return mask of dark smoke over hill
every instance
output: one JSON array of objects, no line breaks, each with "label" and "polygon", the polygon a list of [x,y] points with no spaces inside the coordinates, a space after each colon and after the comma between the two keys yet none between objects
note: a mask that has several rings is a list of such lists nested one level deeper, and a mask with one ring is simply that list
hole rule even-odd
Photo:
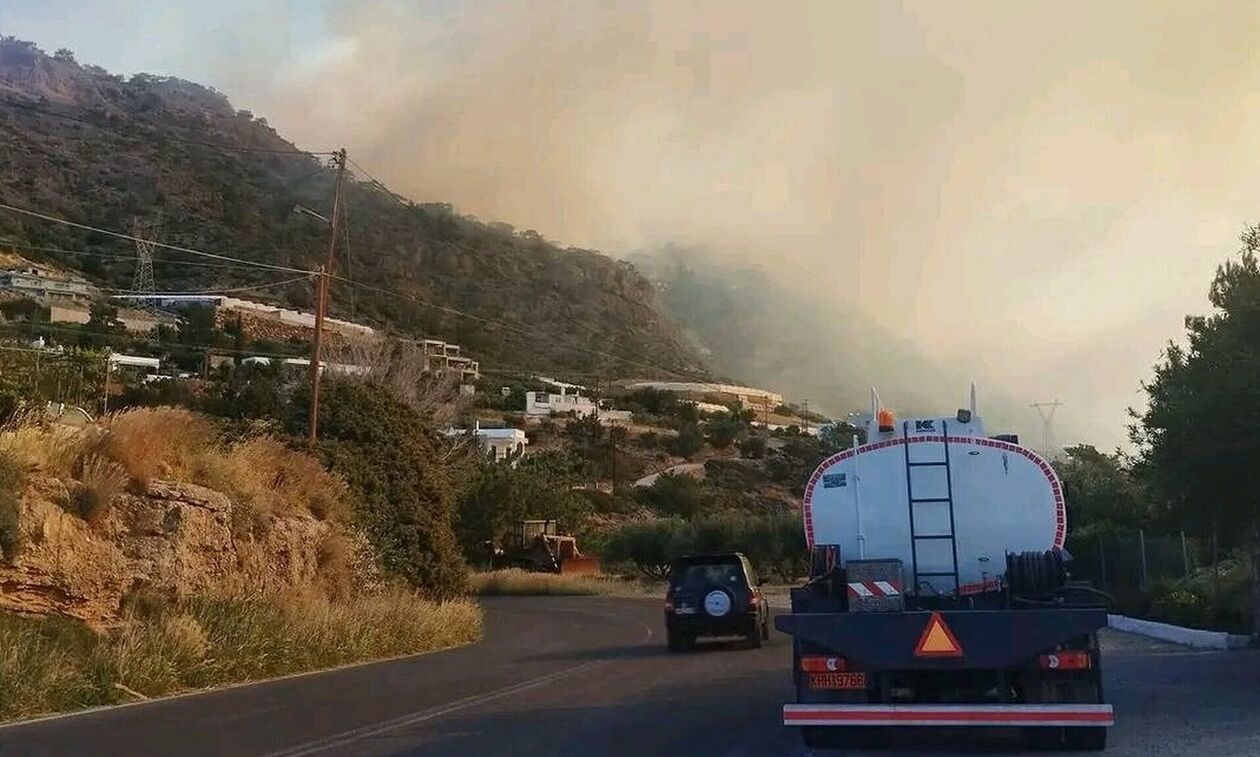
[{"label": "dark smoke over hill", "polygon": [[[964,406],[970,380],[965,367],[943,365],[919,354],[912,343],[897,338],[839,298],[828,302],[822,294],[799,291],[782,285],[762,268],[738,266],[716,254],[670,246],[657,251],[638,253],[631,258],[635,265],[658,283],[660,304],[667,315],[676,321],[717,372],[781,390],[789,397],[809,400],[811,408],[839,418],[852,411],[867,411],[870,386],[876,386],[886,404],[903,414],[948,412],[955,406]],[[981,409],[992,432],[1016,429],[1025,434],[1035,430],[1027,421],[1029,410],[1005,395],[981,389]],[[1028,440],[1039,444],[1039,436]]]}]

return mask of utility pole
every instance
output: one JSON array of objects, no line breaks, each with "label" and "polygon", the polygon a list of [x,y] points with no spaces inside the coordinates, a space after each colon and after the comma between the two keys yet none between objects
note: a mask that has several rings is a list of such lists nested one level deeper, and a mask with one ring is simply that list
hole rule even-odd
[{"label": "utility pole", "polygon": [[310,364],[310,377],[311,391],[308,432],[308,441],[312,446],[317,442],[320,381],[320,370],[323,326],[329,293],[329,279],[335,260],[335,253],[343,183],[346,163],[346,150],[342,148],[333,155],[333,161],[337,168],[329,227],[326,263],[320,267],[317,274],[315,323]]},{"label": "utility pole", "polygon": [[1042,421],[1042,447],[1041,452],[1043,456],[1050,457],[1051,453],[1052,431],[1052,422],[1054,414],[1058,407],[1063,405],[1056,399],[1052,402],[1034,402],[1030,406],[1036,409]]}]

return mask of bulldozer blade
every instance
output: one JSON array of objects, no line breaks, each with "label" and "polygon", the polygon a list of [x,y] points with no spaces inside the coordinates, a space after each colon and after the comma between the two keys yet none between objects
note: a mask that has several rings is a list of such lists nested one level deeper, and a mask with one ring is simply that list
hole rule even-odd
[{"label": "bulldozer blade", "polygon": [[582,556],[584,557],[568,558],[561,561],[561,574],[569,575],[572,574],[593,574],[601,572],[601,566],[600,562],[597,558]]}]

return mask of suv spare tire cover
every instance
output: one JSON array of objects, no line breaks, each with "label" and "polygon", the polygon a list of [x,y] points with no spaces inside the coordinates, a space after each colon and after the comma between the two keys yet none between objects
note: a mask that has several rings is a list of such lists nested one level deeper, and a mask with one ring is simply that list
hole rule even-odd
[{"label": "suv spare tire cover", "polygon": [[729,614],[733,604],[731,595],[723,589],[714,589],[705,594],[703,601],[703,605],[706,613],[713,617],[723,617]]}]

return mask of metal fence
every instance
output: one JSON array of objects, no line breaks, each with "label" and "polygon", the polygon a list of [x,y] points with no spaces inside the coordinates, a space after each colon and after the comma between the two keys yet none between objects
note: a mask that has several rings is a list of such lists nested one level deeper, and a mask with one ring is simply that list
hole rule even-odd
[{"label": "metal fence", "polygon": [[1185,534],[1153,534],[1138,530],[1081,536],[1069,536],[1065,545],[1073,558],[1071,572],[1075,578],[1090,580],[1095,586],[1118,596],[1133,596],[1145,593],[1155,584],[1188,576],[1201,567],[1212,563],[1211,544]]}]

